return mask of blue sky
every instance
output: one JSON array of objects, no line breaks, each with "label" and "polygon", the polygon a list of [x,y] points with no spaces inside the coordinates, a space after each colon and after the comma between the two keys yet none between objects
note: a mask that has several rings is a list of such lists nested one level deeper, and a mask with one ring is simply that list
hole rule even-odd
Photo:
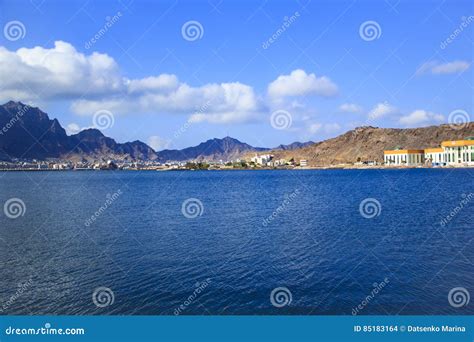
[{"label": "blue sky", "polygon": [[[474,33],[474,3],[470,1],[226,1],[90,1],[0,1],[0,23],[3,29],[0,39],[0,101],[19,100],[37,105],[61,122],[71,132],[96,125],[100,116],[111,113],[113,124],[102,125],[103,132],[121,142],[138,139],[148,142],[158,149],[186,147],[214,137],[232,136],[253,145],[269,147],[298,140],[321,140],[338,135],[357,126],[368,125],[383,127],[416,127],[455,121],[453,112],[464,120],[472,120],[474,75],[472,69]],[[191,31],[182,29],[191,21]],[[192,26],[197,29],[197,36],[193,36]]]}]

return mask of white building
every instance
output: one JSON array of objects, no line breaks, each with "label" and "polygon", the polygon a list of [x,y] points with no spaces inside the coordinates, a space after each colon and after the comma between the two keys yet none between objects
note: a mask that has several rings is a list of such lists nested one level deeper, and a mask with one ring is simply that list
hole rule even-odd
[{"label": "white building", "polygon": [[474,166],[474,137],[471,137],[464,140],[448,141],[443,141],[441,145],[444,151],[445,159],[448,165],[460,166],[464,165],[469,166]]},{"label": "white building", "polygon": [[397,150],[388,150],[384,151],[384,161],[385,165],[394,165],[399,166],[404,165],[411,166],[424,165],[424,159],[425,155],[424,150],[420,150],[414,149],[413,150],[407,149],[401,149]]},{"label": "white building", "polygon": [[308,161],[306,160],[300,160],[300,165],[301,167],[305,167],[308,166]]},{"label": "white building", "polygon": [[434,166],[442,166],[446,165],[446,156],[443,148],[439,147],[440,148],[430,148],[424,149],[425,155],[425,162]]},{"label": "white building", "polygon": [[463,140],[445,141],[441,142],[441,147],[433,148],[429,148],[422,150],[410,150],[406,149],[388,150],[384,151],[384,159],[385,165],[404,165],[413,166],[426,164],[436,166],[443,166],[447,165],[456,166],[474,166],[474,137],[470,137]]},{"label": "white building", "polygon": [[268,163],[272,160],[273,156],[268,154],[269,155],[260,155],[260,156],[256,154],[255,156],[251,158],[252,159],[250,160],[256,164],[265,166]]}]

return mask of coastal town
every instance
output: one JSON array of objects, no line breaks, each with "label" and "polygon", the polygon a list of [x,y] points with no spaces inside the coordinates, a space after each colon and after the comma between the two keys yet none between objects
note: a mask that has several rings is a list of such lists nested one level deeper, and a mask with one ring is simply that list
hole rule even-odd
[{"label": "coastal town", "polygon": [[310,165],[306,159],[277,159],[272,153],[256,154],[252,157],[246,159],[240,158],[228,161],[199,160],[181,161],[171,161],[163,163],[156,161],[138,161],[104,160],[89,162],[75,162],[64,160],[41,161],[37,160],[14,160],[10,162],[0,162],[0,171],[60,171],[73,170],[77,171],[94,170],[151,170],[160,171],[183,170],[223,170],[246,169],[310,169],[333,168],[392,168],[415,167],[474,167],[474,137],[468,137],[462,140],[442,141],[439,147],[431,147],[423,149],[412,149],[398,148],[391,150],[385,150],[383,162],[372,160],[361,160],[351,164],[346,163],[323,166]]}]

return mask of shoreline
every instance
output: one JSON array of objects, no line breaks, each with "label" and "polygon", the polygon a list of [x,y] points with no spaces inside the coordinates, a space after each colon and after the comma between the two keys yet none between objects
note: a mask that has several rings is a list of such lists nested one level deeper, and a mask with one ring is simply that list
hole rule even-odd
[{"label": "shoreline", "polygon": [[306,170],[396,170],[419,169],[472,169],[474,166],[463,165],[461,166],[444,166],[440,167],[418,166],[367,166],[363,167],[357,166],[344,166],[313,166],[289,168],[226,168],[204,169],[180,169],[172,168],[128,169],[117,169],[113,170],[101,169],[25,169],[18,168],[12,169],[0,169],[0,172],[80,172],[113,171],[153,171],[166,172],[177,171],[181,172],[186,171],[264,171],[273,170],[277,171]]}]

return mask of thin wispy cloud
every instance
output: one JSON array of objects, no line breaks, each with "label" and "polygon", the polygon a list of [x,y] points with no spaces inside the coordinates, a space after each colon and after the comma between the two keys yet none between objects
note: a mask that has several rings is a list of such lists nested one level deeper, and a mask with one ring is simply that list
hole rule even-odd
[{"label": "thin wispy cloud", "polygon": [[339,110],[342,112],[351,113],[359,113],[363,111],[363,110],[362,106],[352,103],[345,103],[339,106]]},{"label": "thin wispy cloud", "polygon": [[416,73],[417,75],[430,74],[438,75],[447,74],[454,74],[461,73],[469,69],[471,63],[464,61],[457,61],[442,63],[438,61],[433,61],[427,62],[421,65],[418,69]]}]

